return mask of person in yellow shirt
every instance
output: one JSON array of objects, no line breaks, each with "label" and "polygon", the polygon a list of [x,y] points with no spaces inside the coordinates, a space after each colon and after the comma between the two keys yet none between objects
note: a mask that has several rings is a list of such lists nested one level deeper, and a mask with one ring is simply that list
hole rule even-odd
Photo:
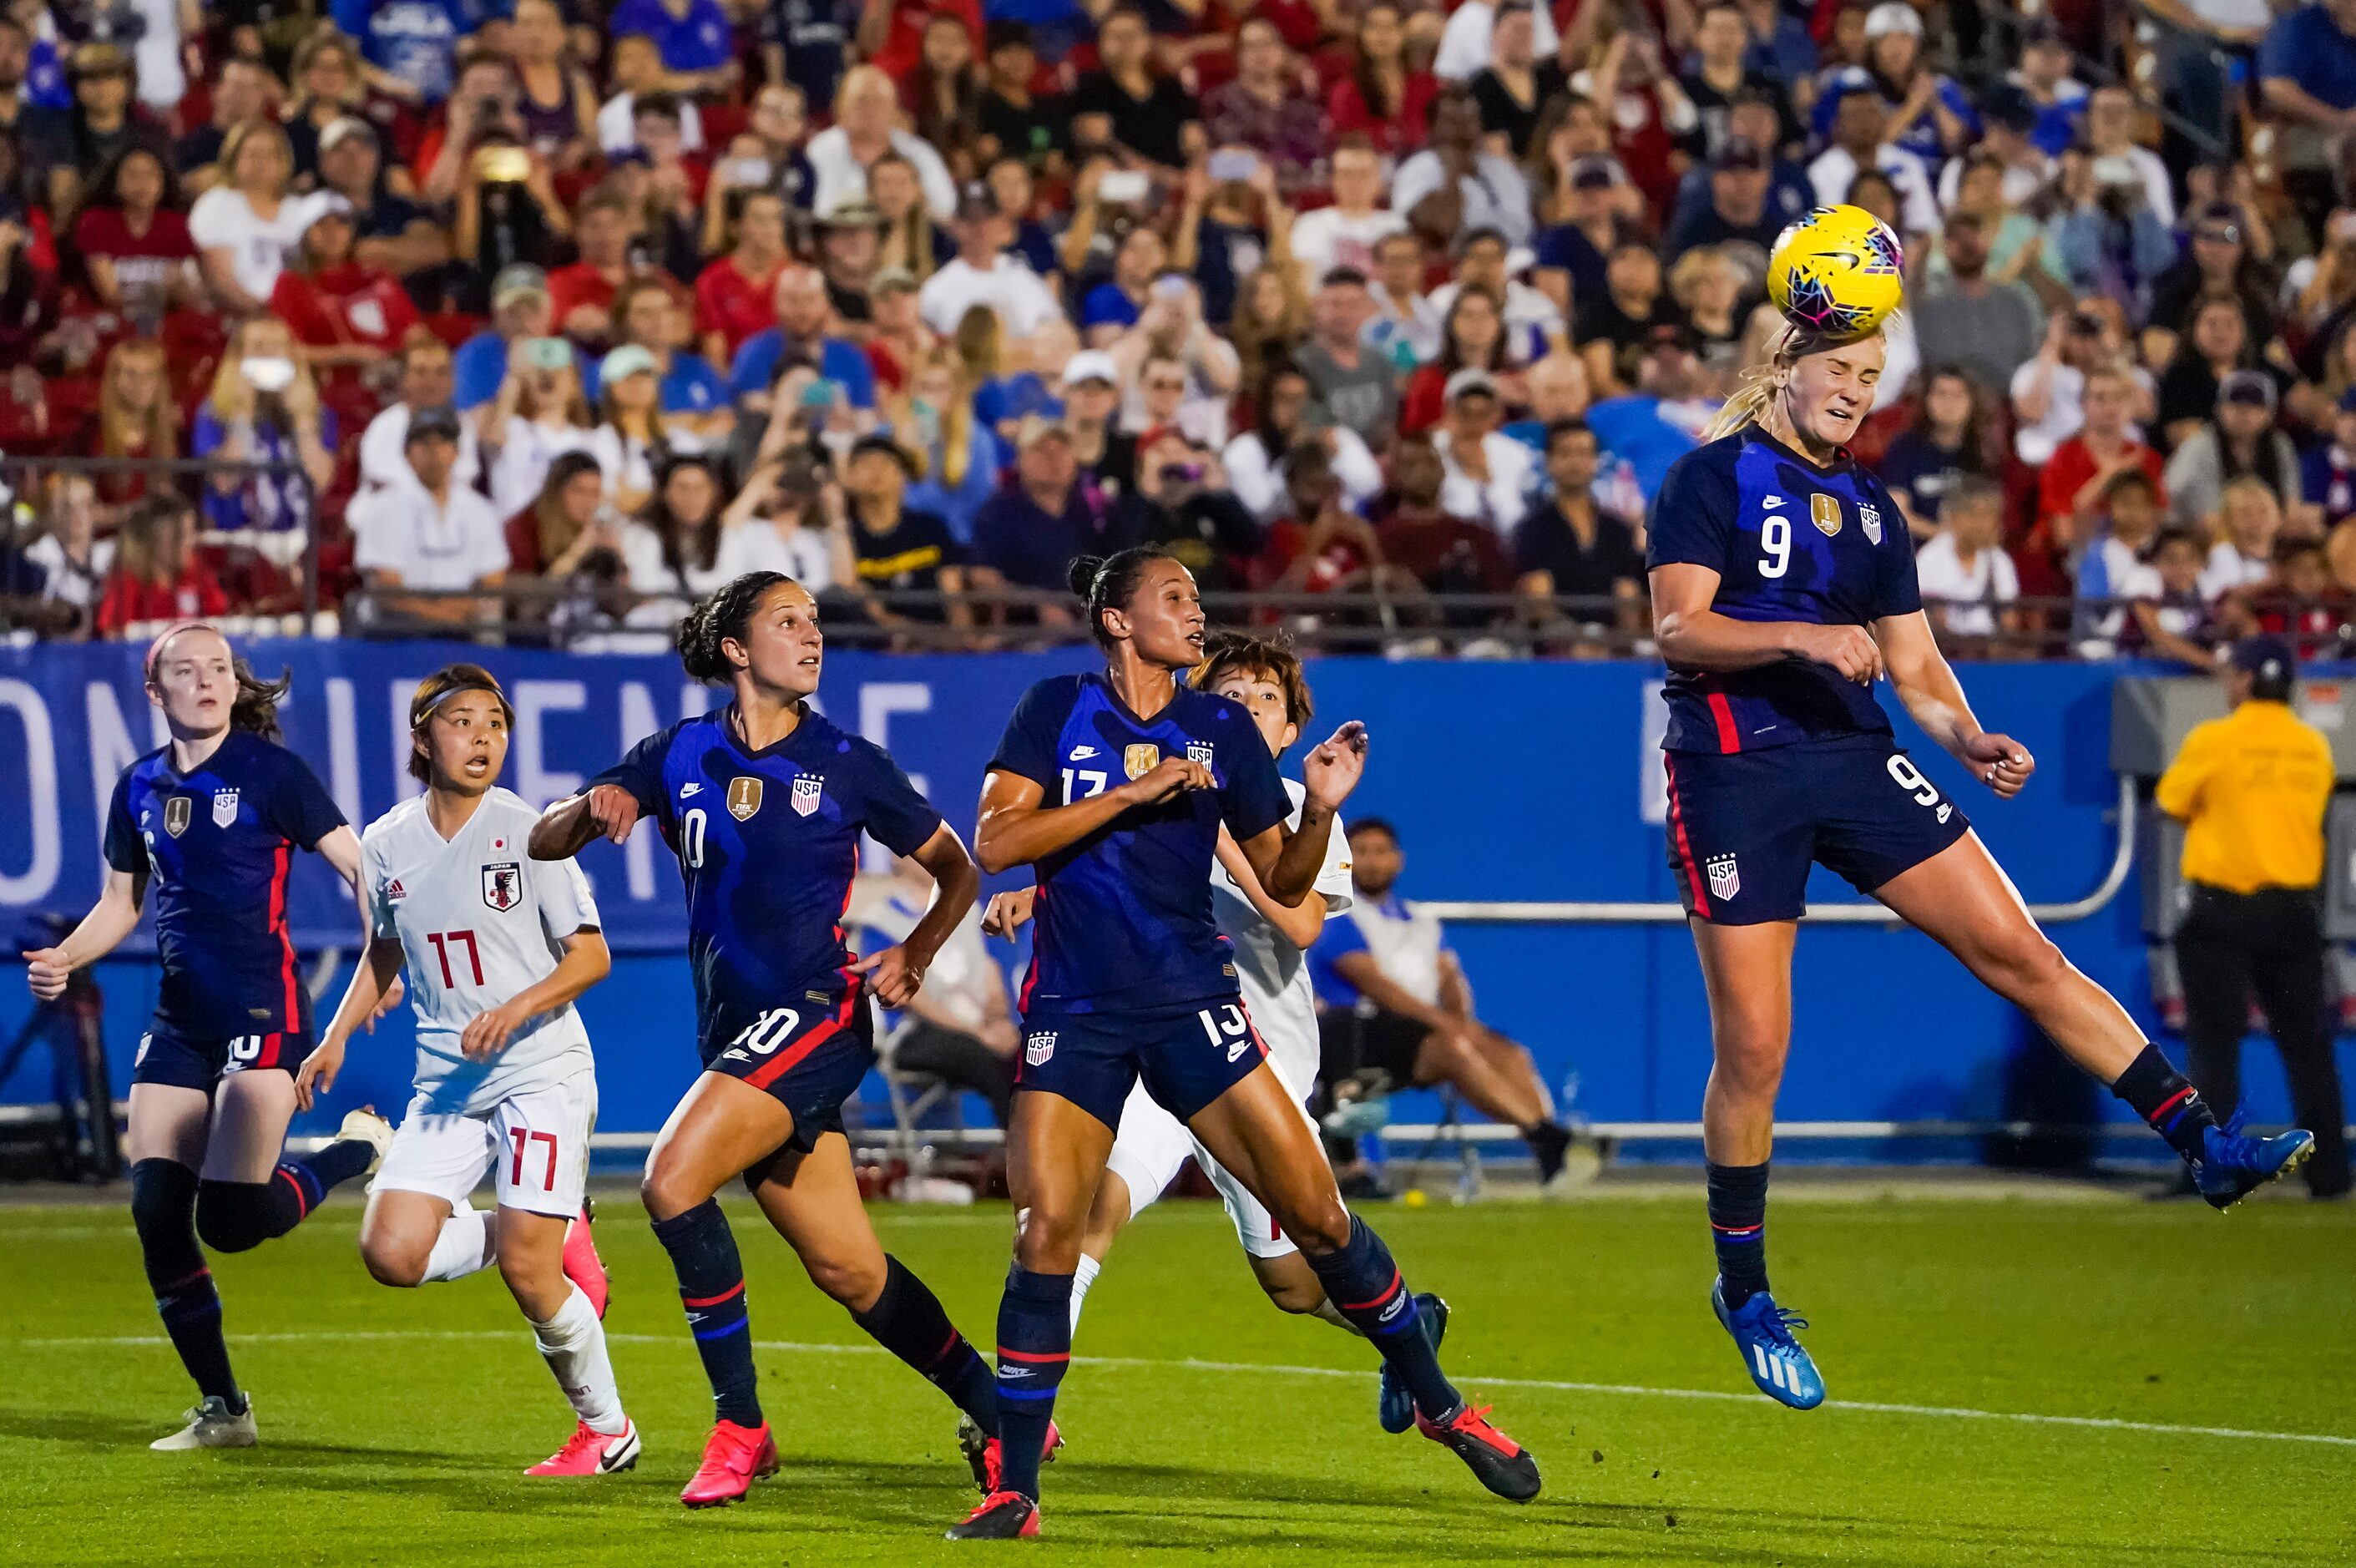
[{"label": "person in yellow shirt", "polygon": [[2187,1008],[2188,1076],[2219,1117],[2230,1116],[2239,1101],[2239,1054],[2254,992],[2286,1065],[2297,1122],[2315,1133],[2315,1149],[2304,1171],[2312,1197],[2345,1197],[2351,1181],[2332,1029],[2326,1024],[2320,886],[2325,856],[2324,820],[2337,777],[2329,741],[2288,706],[2297,671],[2293,650],[2277,636],[2254,636],[2234,646],[2226,675],[2233,708],[2228,716],[2195,727],[2159,781],[2156,803],[2188,824],[2181,865],[2190,902],[2175,940]]}]

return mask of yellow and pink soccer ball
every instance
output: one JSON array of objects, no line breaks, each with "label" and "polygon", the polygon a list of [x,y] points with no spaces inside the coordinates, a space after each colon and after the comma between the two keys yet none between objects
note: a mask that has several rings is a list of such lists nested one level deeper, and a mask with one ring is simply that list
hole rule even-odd
[{"label": "yellow and pink soccer ball", "polygon": [[1787,318],[1808,332],[1835,340],[1848,340],[1869,335],[1898,307],[1902,299],[1903,254],[1900,241],[1890,227],[1859,207],[1843,205],[1816,208],[1782,231],[1771,253],[1766,278],[1770,298]]}]

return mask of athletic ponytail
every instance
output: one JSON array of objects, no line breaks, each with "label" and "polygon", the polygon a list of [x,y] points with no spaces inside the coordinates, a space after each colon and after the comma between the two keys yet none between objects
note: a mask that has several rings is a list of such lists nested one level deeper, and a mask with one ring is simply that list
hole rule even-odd
[{"label": "athletic ponytail", "polygon": [[714,683],[729,679],[734,672],[722,648],[725,640],[743,640],[755,610],[773,588],[796,583],[790,576],[773,571],[757,571],[741,575],[701,600],[680,623],[675,642],[685,672],[697,681]]},{"label": "athletic ponytail", "polygon": [[1730,435],[1763,417],[1784,385],[1784,379],[1800,359],[1829,349],[1881,336],[1880,328],[1856,338],[1834,339],[1815,333],[1788,320],[1780,324],[1765,341],[1762,360],[1743,370],[1740,383],[1702,434],[1704,444]]},{"label": "athletic ponytail", "polygon": [[1154,562],[1173,558],[1159,545],[1143,545],[1122,549],[1108,558],[1084,554],[1074,559],[1067,570],[1067,583],[1071,592],[1084,602],[1086,617],[1096,641],[1109,650],[1116,642],[1107,630],[1103,618],[1106,610],[1125,610],[1134,596],[1147,568]]}]

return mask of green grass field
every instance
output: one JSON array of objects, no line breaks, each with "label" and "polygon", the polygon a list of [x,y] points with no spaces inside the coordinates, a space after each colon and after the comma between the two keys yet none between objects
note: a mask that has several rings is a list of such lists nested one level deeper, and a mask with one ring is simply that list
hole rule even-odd
[{"label": "green grass field", "polygon": [[[2286,1564],[2356,1563],[2356,1209],[2267,1201],[2222,1219],[2201,1208],[2104,1200],[1804,1201],[1778,1205],[1770,1240],[1781,1294],[1807,1311],[1834,1402],[1803,1415],[1752,1396],[1709,1313],[1698,1192],[1686,1197],[1373,1211],[1412,1280],[1452,1299],[1450,1369],[1544,1461],[1547,1493],[1526,1509],[1490,1499],[1440,1447],[1376,1428],[1365,1347],[1317,1322],[1281,1318],[1261,1303],[1215,1205],[1168,1203],[1130,1231],[1091,1297],[1060,1410],[1071,1444],[1047,1476],[1046,1536],[1028,1554],[1067,1562],[1425,1563]],[[690,1516],[675,1503],[711,1410],[664,1261],[623,1193],[599,1229],[616,1286],[608,1323],[624,1394],[647,1439],[639,1469],[605,1482],[525,1482],[518,1472],[558,1444],[571,1421],[495,1275],[402,1294],[371,1284],[356,1260],[357,1205],[334,1203],[288,1239],[217,1264],[241,1377],[255,1396],[265,1446],[248,1453],[150,1455],[190,1395],[145,1298],[127,1214],[101,1206],[0,1207],[0,1562],[31,1563],[818,1564],[928,1563],[982,1551],[937,1540],[971,1498],[946,1402],[860,1336],[745,1208],[733,1211],[748,1268],[766,1402],[787,1468],[732,1510]],[[987,1345],[1006,1258],[1007,1212],[877,1209],[886,1243],[937,1286],[967,1332]]]}]

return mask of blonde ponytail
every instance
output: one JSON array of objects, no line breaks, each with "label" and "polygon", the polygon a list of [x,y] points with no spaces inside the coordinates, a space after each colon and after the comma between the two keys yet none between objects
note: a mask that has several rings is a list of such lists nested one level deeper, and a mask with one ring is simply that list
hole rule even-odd
[{"label": "blonde ponytail", "polygon": [[1740,382],[1702,434],[1704,444],[1728,435],[1765,416],[1790,370],[1802,358],[1826,349],[1883,336],[1879,328],[1858,338],[1837,341],[1821,337],[1786,319],[1765,340],[1762,359],[1742,371]]}]

